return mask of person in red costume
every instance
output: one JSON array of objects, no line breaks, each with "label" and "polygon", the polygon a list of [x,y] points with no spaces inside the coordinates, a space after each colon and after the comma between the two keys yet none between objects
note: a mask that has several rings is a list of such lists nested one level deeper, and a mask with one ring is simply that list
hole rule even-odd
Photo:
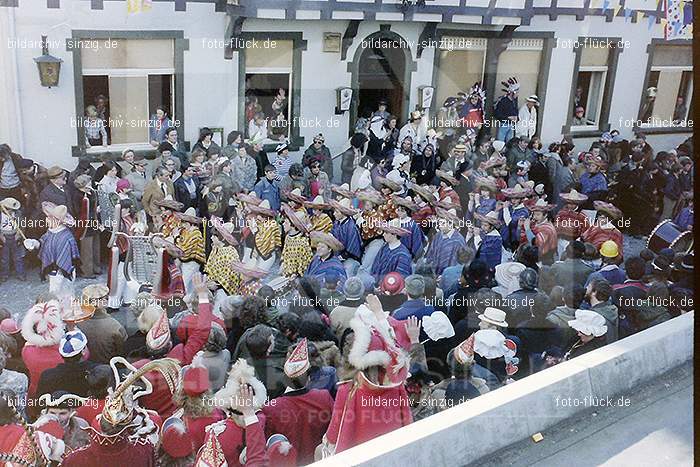
[{"label": "person in red costume", "polygon": [[557,253],[558,241],[557,231],[554,226],[547,217],[547,213],[556,206],[546,203],[543,199],[539,199],[535,204],[530,207],[531,217],[526,219],[521,217],[520,221],[524,228],[521,231],[521,243],[527,243],[530,239],[534,238],[534,245],[538,247],[538,254],[539,260],[542,264],[549,265],[553,264]]},{"label": "person in red costume", "polygon": [[340,452],[409,424],[413,421],[408,396],[404,384],[408,373],[409,357],[406,350],[417,336],[408,337],[405,323],[386,316],[376,295],[368,295],[365,304],[359,306],[350,322],[350,327],[354,334],[347,358],[347,373],[338,384],[338,388],[330,424],[325,436],[322,451],[324,457]]},{"label": "person in red costume", "polygon": [[270,465],[266,454],[265,423],[265,416],[261,413],[256,414],[266,401],[267,395],[264,385],[255,377],[254,370],[244,359],[240,359],[232,366],[225,386],[215,394],[217,406],[227,412],[228,417],[207,427],[204,445],[198,453],[195,465],[199,467],[233,467],[238,466],[261,467]]},{"label": "person in red costume", "polygon": [[[157,371],[162,374],[171,390],[175,389],[179,375],[179,365],[176,360],[165,358],[149,362],[140,369],[136,369],[121,357],[114,357],[110,362],[117,381],[115,389],[109,395],[102,412],[88,429],[90,444],[67,455],[61,465],[69,467],[77,466],[97,467],[112,466],[147,467],[155,466],[155,447],[159,440],[158,427],[149,412],[138,405],[137,400],[150,392],[152,388],[144,375],[151,371]],[[120,371],[118,367],[124,365],[130,372],[123,380],[119,377]]]},{"label": "person in red costume", "polygon": [[597,214],[595,223],[586,229],[580,238],[585,242],[592,243],[599,251],[601,245],[608,240],[614,241],[617,245],[620,258],[623,258],[623,236],[619,229],[615,226],[615,222],[622,218],[623,213],[612,204],[596,200],[594,204]]},{"label": "person in red costume", "polygon": [[21,332],[22,336],[26,342],[22,350],[22,359],[25,363],[29,371],[29,385],[27,397],[32,399],[35,395],[42,372],[47,369],[55,367],[63,362],[63,358],[59,352],[59,344],[65,332],[65,325],[61,318],[61,306],[57,300],[51,300],[45,303],[38,303],[28,310],[22,321]]},{"label": "person in red costume", "polygon": [[306,337],[293,347],[284,366],[284,370],[287,387],[283,395],[272,400],[270,404],[265,406],[262,411],[266,418],[265,434],[269,437],[278,434],[284,435],[295,449],[297,453],[297,462],[302,465],[313,463],[315,449],[320,444],[330,421],[334,402],[329,392],[324,389],[307,389],[308,371],[310,367],[308,342]]},{"label": "person in red costume", "polygon": [[[167,314],[163,309],[159,319],[147,333],[146,342],[151,358],[134,361],[134,367],[139,368],[156,358],[167,356],[176,360],[182,365],[189,365],[194,357],[203,347],[207,342],[213,318],[212,308],[206,283],[206,276],[197,273],[192,277],[197,301],[193,304],[193,308],[198,310],[196,323],[193,327],[186,341],[171,348],[172,344]],[[152,372],[145,375],[153,387],[153,391],[144,397],[142,402],[143,406],[157,412],[164,418],[170,417],[177,409],[171,395],[172,391],[158,372]]]},{"label": "person in red costume", "polygon": [[563,207],[557,214],[554,221],[554,225],[558,235],[558,253],[561,258],[569,243],[579,238],[589,225],[588,221],[586,216],[577,209],[589,198],[587,196],[573,189],[567,193],[562,193],[559,195],[563,202]]},{"label": "person in red costume", "polygon": [[174,399],[179,408],[174,415],[182,419],[192,443],[194,453],[204,444],[205,428],[209,425],[225,419],[224,410],[214,407],[208,372],[202,361],[202,354],[198,354],[190,365],[183,369],[181,383],[174,395]]}]

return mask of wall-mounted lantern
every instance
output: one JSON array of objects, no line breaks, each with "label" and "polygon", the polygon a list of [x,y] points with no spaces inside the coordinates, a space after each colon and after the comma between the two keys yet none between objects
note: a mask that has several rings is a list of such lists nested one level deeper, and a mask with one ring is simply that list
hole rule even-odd
[{"label": "wall-mounted lantern", "polygon": [[342,114],[350,109],[352,98],[353,92],[352,88],[346,87],[340,87],[336,89],[336,103],[335,114],[338,115]]},{"label": "wall-mounted lantern", "polygon": [[37,64],[40,76],[41,85],[49,88],[58,85],[62,59],[53,56],[49,54],[48,47],[47,36],[42,36],[42,56],[33,59]]}]

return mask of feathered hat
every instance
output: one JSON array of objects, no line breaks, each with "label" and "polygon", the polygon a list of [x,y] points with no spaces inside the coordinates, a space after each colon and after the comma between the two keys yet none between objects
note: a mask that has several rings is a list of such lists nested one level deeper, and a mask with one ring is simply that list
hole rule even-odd
[{"label": "feathered hat", "polygon": [[486,94],[485,91],[481,85],[481,82],[477,82],[470,88],[469,92],[469,96],[471,97],[475,96],[479,98],[481,102],[484,102],[486,98]]},{"label": "feathered hat", "polygon": [[[137,399],[152,392],[153,388],[151,382],[144,376],[149,372],[158,371],[163,377],[171,393],[173,393],[179,383],[180,371],[180,365],[177,360],[170,358],[164,358],[148,362],[140,368],[136,368],[121,356],[111,358],[110,363],[116,382],[115,389],[110,389],[101,413],[96,419],[98,426],[103,422],[114,427],[123,429],[111,435],[107,435],[96,430],[91,425],[88,429],[89,434],[92,439],[102,444],[104,439],[123,436],[124,430],[129,427],[135,415],[135,408]],[[122,377],[123,369],[129,370],[126,377]]]},{"label": "feathered hat", "polygon": [[40,303],[35,305],[27,311],[22,321],[22,329],[21,333],[26,343],[40,347],[47,347],[59,344],[65,332],[65,329],[61,314],[60,305],[56,300],[51,300],[45,303]]},{"label": "feathered hat", "polygon": [[216,401],[216,406],[225,410],[232,410],[236,408],[236,399],[240,394],[240,389],[242,384],[247,384],[252,387],[254,393],[253,400],[253,405],[255,410],[260,409],[267,399],[267,393],[265,387],[262,382],[255,377],[255,370],[243,359],[238,359],[229,372],[225,386],[215,393],[214,398]]},{"label": "feathered hat", "polygon": [[516,77],[511,77],[506,80],[507,81],[502,81],[502,87],[503,85],[502,91],[505,93],[518,91],[520,87],[520,85]]}]

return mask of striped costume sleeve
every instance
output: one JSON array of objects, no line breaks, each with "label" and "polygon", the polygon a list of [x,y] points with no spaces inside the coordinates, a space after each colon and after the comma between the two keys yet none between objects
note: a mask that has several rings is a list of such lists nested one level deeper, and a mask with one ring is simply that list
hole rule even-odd
[{"label": "striped costume sleeve", "polygon": [[264,257],[268,257],[273,251],[281,246],[281,234],[279,226],[275,220],[270,219],[259,225],[259,229],[255,237],[255,242],[258,252]]},{"label": "striped costume sleeve", "polygon": [[330,216],[324,213],[312,217],[311,222],[311,231],[318,231],[326,233],[330,233],[333,225]]},{"label": "striped costume sleeve", "polygon": [[183,255],[181,259],[183,262],[192,261],[196,261],[202,264],[206,262],[204,240],[201,232],[197,229],[189,229],[182,232],[178,238],[178,245],[183,251]]}]

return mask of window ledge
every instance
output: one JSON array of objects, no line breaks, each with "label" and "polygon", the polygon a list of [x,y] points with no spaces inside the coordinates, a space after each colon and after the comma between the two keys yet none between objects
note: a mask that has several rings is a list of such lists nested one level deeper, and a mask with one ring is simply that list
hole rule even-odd
[{"label": "window ledge", "polygon": [[[122,151],[128,148],[133,150],[136,156],[142,156],[150,160],[155,159],[158,155],[156,148],[147,143],[139,143],[137,144],[120,144],[105,146],[86,147],[84,146],[71,146],[71,152],[73,157],[77,157],[88,156],[92,162],[101,161],[106,155],[111,160],[121,160]],[[190,145],[189,140],[182,143],[189,152]]]},{"label": "window ledge", "polygon": [[646,134],[674,134],[685,133],[692,134],[694,130],[694,126],[682,126],[660,127],[635,126],[634,131],[642,132]]}]

